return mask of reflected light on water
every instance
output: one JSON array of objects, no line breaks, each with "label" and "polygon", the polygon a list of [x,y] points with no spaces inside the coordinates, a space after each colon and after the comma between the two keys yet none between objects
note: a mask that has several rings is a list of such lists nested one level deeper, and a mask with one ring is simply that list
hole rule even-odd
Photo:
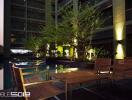
[{"label": "reflected light on water", "polygon": [[56,67],[55,72],[56,73],[65,73],[69,72],[78,71],[80,69],[76,68],[69,68],[57,69]]}]

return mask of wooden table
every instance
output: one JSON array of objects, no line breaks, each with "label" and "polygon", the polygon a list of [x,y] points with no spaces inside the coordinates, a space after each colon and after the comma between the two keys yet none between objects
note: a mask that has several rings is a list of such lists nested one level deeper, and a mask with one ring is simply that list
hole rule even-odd
[{"label": "wooden table", "polygon": [[[67,95],[68,87],[70,87],[74,85],[77,84],[85,83],[90,81],[97,80],[98,79],[98,75],[93,71],[89,71],[85,70],[87,71],[78,71],[66,73],[61,73],[53,74],[52,77],[53,77],[60,80],[65,82],[65,87],[66,93],[65,91],[66,95],[65,93],[67,99]],[[68,90],[70,90],[70,94],[72,94],[72,92],[71,88]]]}]

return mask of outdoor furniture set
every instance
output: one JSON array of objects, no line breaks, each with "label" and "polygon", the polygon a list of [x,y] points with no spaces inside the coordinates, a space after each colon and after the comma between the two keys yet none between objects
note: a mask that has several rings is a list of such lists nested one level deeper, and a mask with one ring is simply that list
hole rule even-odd
[{"label": "outdoor furniture set", "polygon": [[[110,81],[114,82],[117,80],[125,79],[128,78],[132,78],[132,58],[126,58],[123,60],[115,60],[112,66],[111,62],[112,62],[110,58],[97,58],[95,62],[95,65],[94,70],[80,70],[71,72],[63,73],[56,73],[52,74],[48,73],[47,76],[48,74],[48,78],[45,79],[47,80],[42,79],[44,73],[46,73],[48,72],[43,71],[38,73],[32,72],[26,73],[23,72],[23,69],[27,69],[29,68],[20,68],[16,67],[13,63],[11,70],[12,68],[13,76],[14,76],[13,78],[18,90],[19,91],[28,92],[32,93],[30,97],[24,97],[25,100],[43,100],[52,97],[58,98],[55,96],[62,93],[66,94],[65,95],[65,100],[69,99],[68,98],[68,92],[69,90],[71,96],[72,94],[72,86],[79,84],[88,83],[92,81],[99,81],[105,79],[112,80]],[[29,69],[33,69],[37,72],[37,68],[32,68],[30,67]],[[26,76],[27,78],[24,77]],[[31,74],[31,78],[30,76]],[[58,85],[59,84],[61,85]]]}]

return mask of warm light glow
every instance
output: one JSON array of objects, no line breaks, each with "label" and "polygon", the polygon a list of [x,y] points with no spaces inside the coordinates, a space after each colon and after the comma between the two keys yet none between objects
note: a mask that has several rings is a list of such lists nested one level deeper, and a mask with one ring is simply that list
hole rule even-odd
[{"label": "warm light glow", "polygon": [[35,64],[36,63],[35,65],[39,65],[43,62],[40,60],[36,60]]},{"label": "warm light glow", "polygon": [[63,44],[63,46],[72,46],[69,44]]},{"label": "warm light glow", "polygon": [[116,53],[116,59],[124,59],[124,52],[123,45],[122,44],[118,44],[117,47],[116,51],[117,55]]},{"label": "warm light glow", "polygon": [[75,58],[78,58],[77,48],[76,47],[74,53],[75,51]]},{"label": "warm light glow", "polygon": [[116,32],[116,40],[122,40],[123,39],[123,35],[124,23],[116,23],[115,27],[117,28],[115,28]]},{"label": "warm light glow", "polygon": [[56,73],[65,73],[77,71],[80,69],[77,68],[65,68],[60,71],[56,69],[55,72]]},{"label": "warm light glow", "polygon": [[113,8],[113,24],[114,28],[113,26],[114,30],[114,40],[115,38],[114,43],[115,50],[116,56],[115,54],[115,59],[124,59],[125,53],[126,55],[125,51],[126,45],[125,46],[126,36],[125,29],[126,25],[126,21],[125,6],[125,1],[127,0],[112,0]]},{"label": "warm light glow", "polygon": [[25,65],[29,65],[29,62],[18,62],[16,63],[14,64],[18,66]]},{"label": "warm light glow", "polygon": [[69,54],[70,52],[70,57],[73,57],[73,46],[72,48],[71,46],[70,50]]},{"label": "warm light glow", "polygon": [[75,47],[77,44],[77,40],[78,39],[74,38],[74,43]]},{"label": "warm light glow", "polygon": [[50,68],[49,64],[47,67],[46,65],[46,69],[49,70]]},{"label": "warm light glow", "polygon": [[21,49],[11,49],[11,52],[15,54],[23,54],[33,52],[31,50]]},{"label": "warm light glow", "polygon": [[69,50],[66,49],[65,51],[66,55],[64,56],[69,57]]},{"label": "warm light glow", "polygon": [[[89,57],[88,55],[87,58],[87,59],[92,60],[93,56],[95,57],[95,50],[91,48],[91,49],[88,50]],[[93,54],[93,55],[92,56],[92,54]]]},{"label": "warm light glow", "polygon": [[79,69],[77,68],[67,68],[67,72],[77,71]]},{"label": "warm light glow", "polygon": [[49,52],[50,44],[47,44],[46,51],[46,56],[49,56]]},{"label": "warm light glow", "polygon": [[110,73],[111,75],[112,71],[100,71],[101,74],[105,74]]},{"label": "warm light glow", "polygon": [[[116,23],[115,27],[117,28],[115,28],[116,32],[116,41],[119,41],[124,39],[123,35],[124,37],[123,33],[124,34],[123,32],[124,28],[124,23]],[[116,59],[124,59],[124,55],[125,57],[124,52],[123,44],[117,44],[116,54],[117,52],[116,57]]]},{"label": "warm light glow", "polygon": [[60,56],[62,56],[63,52],[63,46],[57,46],[57,51],[61,52],[60,53]]}]

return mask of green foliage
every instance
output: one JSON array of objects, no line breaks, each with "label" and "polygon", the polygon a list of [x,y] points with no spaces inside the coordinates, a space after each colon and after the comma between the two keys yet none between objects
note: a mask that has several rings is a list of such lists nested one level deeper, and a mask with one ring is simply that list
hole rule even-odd
[{"label": "green foliage", "polygon": [[85,5],[87,6],[83,6],[79,11],[78,20],[78,30],[77,34],[78,32],[77,37],[78,41],[81,40],[79,41],[84,41],[82,42],[86,44],[83,44],[86,46],[90,42],[92,37],[95,32],[96,32],[97,28],[100,28],[103,22],[101,19],[101,15],[93,6]]},{"label": "green foliage", "polygon": [[39,37],[35,37],[31,36],[30,38],[26,43],[26,47],[31,50],[35,52],[38,52],[45,44],[49,43],[49,44],[53,43],[57,43],[58,45],[67,44],[67,43],[73,45],[73,39],[75,39],[76,37],[78,44],[78,48],[82,51],[80,55],[82,55],[85,57],[86,52],[85,48],[89,46],[90,42],[91,42],[92,36],[96,31],[96,29],[100,27],[101,26],[103,22],[101,19],[101,15],[93,6],[87,5],[82,5],[84,6],[80,6],[79,10],[75,13],[72,7],[71,6],[65,7],[64,8],[61,12],[61,20],[56,27],[56,24],[55,26],[53,21],[51,18],[50,21],[51,23],[45,26],[42,26],[41,31],[43,34],[42,33]]},{"label": "green foliage", "polygon": [[40,37],[33,36],[31,35],[26,41],[25,39],[25,43],[23,44],[25,44],[25,48],[31,50],[36,56],[37,57],[39,52],[41,51],[39,51],[42,45],[42,41]]},{"label": "green foliage", "polygon": [[109,51],[102,48],[94,48],[95,50],[95,54],[97,58],[106,57],[110,57],[110,52]]},{"label": "green foliage", "polygon": [[42,33],[44,34],[41,34],[42,40],[48,43],[51,43],[57,41],[57,37],[58,33],[57,35],[58,31],[55,26],[49,26],[47,27],[43,27],[42,29]]},{"label": "green foliage", "polygon": [[71,41],[71,31],[69,30],[71,30],[69,26],[70,25],[68,25],[64,22],[62,22],[58,24],[58,26],[57,28],[54,24],[52,25],[47,27],[43,27],[42,29],[42,33],[44,33],[40,36],[44,39],[42,40],[45,41],[50,44],[51,43],[56,42],[54,43],[61,44],[70,43]]},{"label": "green foliage", "polygon": [[63,12],[62,10],[63,27],[64,27],[69,30],[69,33],[72,33],[72,36],[77,37],[78,41],[81,40],[82,42],[82,40],[86,43],[87,41],[87,44],[89,40],[89,36],[90,36],[94,33],[95,33],[97,28],[100,28],[103,22],[101,19],[101,15],[100,12],[95,9],[94,6],[87,5],[84,5],[80,6],[77,16],[74,16],[72,8],[71,10],[70,7],[64,8]]},{"label": "green foliage", "polygon": [[62,17],[60,22],[59,22],[57,27],[53,24],[49,26],[45,27],[44,26],[42,30],[43,34],[43,41],[47,41],[45,42],[50,43],[56,42],[57,44],[61,44],[68,43],[72,45],[73,43],[73,39],[75,39],[76,38],[78,42],[78,49],[82,48],[80,49],[82,50],[81,53],[83,54],[79,54],[85,57],[86,57],[86,52],[85,48],[88,47],[91,42],[93,34],[96,32],[97,28],[100,28],[103,22],[101,19],[101,14],[93,7],[95,6],[87,5],[83,5],[77,10],[79,11],[72,12],[74,11],[72,7],[71,6],[65,7],[64,8],[61,12],[61,17]]}]

